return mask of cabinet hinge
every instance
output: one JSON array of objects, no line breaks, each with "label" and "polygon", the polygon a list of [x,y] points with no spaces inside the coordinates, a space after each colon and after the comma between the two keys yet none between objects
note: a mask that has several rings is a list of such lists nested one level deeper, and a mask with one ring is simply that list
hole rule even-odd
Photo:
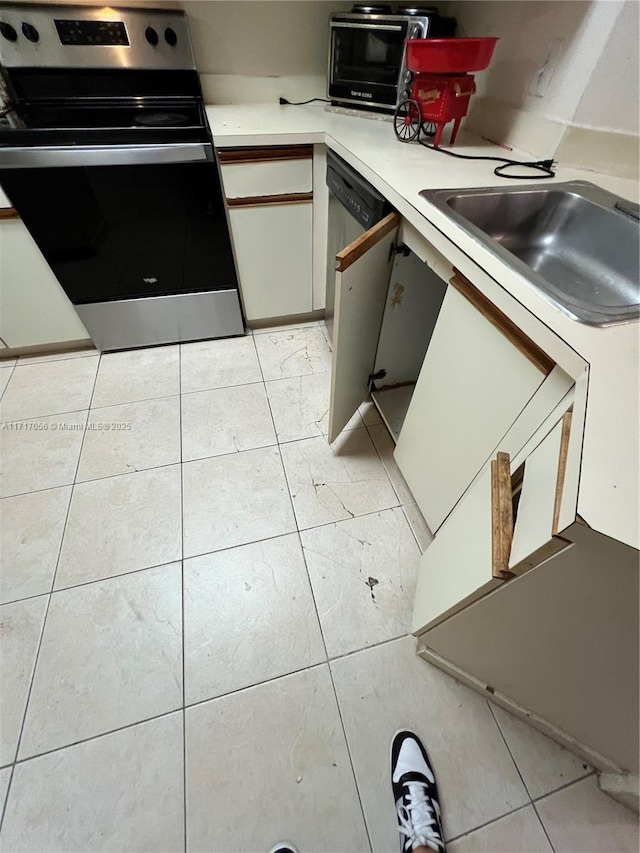
[{"label": "cabinet hinge", "polygon": [[370,388],[374,385],[375,381],[380,380],[385,378],[387,374],[386,370],[382,369],[378,371],[369,375],[368,380]]},{"label": "cabinet hinge", "polygon": [[402,243],[398,244],[393,244],[390,249],[389,261],[395,256],[399,254],[405,257],[409,255],[411,251],[408,246]]}]

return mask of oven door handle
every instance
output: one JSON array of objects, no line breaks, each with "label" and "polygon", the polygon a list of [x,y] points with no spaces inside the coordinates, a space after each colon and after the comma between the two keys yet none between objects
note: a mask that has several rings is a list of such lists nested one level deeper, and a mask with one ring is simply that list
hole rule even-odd
[{"label": "oven door handle", "polygon": [[0,149],[0,169],[76,167],[95,166],[162,164],[214,161],[213,147],[207,143],[189,143],[185,144],[114,146],[16,147]]}]

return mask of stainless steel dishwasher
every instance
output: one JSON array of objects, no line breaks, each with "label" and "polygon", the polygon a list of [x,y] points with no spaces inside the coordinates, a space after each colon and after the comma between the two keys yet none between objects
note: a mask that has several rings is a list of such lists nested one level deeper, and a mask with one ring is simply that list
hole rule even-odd
[{"label": "stainless steel dishwasher", "polygon": [[335,262],[336,254],[368,230],[379,221],[391,210],[391,206],[383,196],[356,171],[332,151],[328,149],[326,182],[329,189],[329,197],[325,321],[330,337],[333,338],[333,328],[335,285]]}]

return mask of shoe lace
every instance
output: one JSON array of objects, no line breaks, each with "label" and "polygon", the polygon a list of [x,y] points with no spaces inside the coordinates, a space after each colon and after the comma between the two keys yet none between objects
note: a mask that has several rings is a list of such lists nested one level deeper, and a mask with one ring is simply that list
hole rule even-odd
[{"label": "shoe lace", "polygon": [[410,840],[412,849],[420,845],[425,845],[436,851],[444,850],[439,826],[439,822],[431,798],[426,795],[426,783],[416,781],[407,784],[406,802],[400,800],[397,805],[399,832]]}]

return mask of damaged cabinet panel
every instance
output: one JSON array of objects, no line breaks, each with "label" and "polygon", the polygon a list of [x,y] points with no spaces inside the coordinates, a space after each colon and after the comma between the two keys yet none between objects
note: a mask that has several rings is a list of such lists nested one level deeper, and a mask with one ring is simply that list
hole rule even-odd
[{"label": "damaged cabinet panel", "polygon": [[455,275],[445,296],[396,447],[395,458],[430,529],[435,533],[541,384],[554,365],[531,358],[531,353],[514,342],[504,316],[476,303],[473,285],[463,280],[470,290],[464,292],[455,285]]}]

